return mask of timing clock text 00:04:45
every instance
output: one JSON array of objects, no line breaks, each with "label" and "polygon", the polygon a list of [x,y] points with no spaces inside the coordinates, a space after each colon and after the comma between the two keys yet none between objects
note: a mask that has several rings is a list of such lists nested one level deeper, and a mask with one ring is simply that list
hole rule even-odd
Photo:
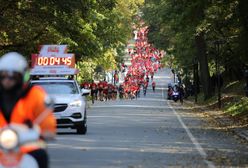
[{"label": "timing clock text 00:04:45", "polygon": [[66,65],[70,66],[72,63],[72,57],[38,57],[37,60],[37,65],[41,66],[58,65]]}]

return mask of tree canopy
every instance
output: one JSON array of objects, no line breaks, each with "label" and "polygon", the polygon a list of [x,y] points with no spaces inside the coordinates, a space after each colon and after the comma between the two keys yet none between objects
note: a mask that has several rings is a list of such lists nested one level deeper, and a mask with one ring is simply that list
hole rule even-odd
[{"label": "tree canopy", "polygon": [[37,50],[37,45],[48,44],[68,44],[70,49],[77,54],[77,58],[100,56],[110,49],[115,49],[126,43],[130,36],[131,30],[127,24],[130,24],[133,16],[141,2],[142,1],[127,0],[129,1],[119,0],[75,0],[71,1],[65,0],[14,0],[8,1],[0,0],[0,52],[3,53],[12,50],[16,50],[27,55]]},{"label": "tree canopy", "polygon": [[[212,93],[210,79],[213,74],[217,55],[218,62],[221,64],[222,74],[227,76],[228,80],[237,79],[241,79],[243,74],[242,71],[244,66],[247,66],[248,60],[247,52],[248,48],[247,44],[248,34],[248,21],[247,17],[248,3],[244,0],[193,0],[189,1],[183,0],[146,0],[143,10],[144,16],[143,16],[150,28],[149,40],[157,47],[166,50],[169,56],[173,57],[174,64],[178,65],[179,68],[184,69],[189,69],[194,62],[194,60],[198,60],[200,67],[200,78],[206,98],[210,97]],[[216,48],[217,42],[220,47],[220,53],[218,56]]]},{"label": "tree canopy", "polygon": [[[70,1],[66,0],[12,0],[10,1],[0,0],[0,53],[1,55],[9,51],[17,51],[30,58],[31,53],[37,53],[38,45],[49,44],[65,44],[69,45],[70,52],[75,53],[77,61],[81,66],[80,76],[84,76],[84,78],[92,78],[92,74],[83,73],[83,71],[93,73],[96,67],[106,70],[115,66],[116,62],[121,61],[121,57],[125,46],[130,38],[132,33],[131,27],[132,19],[138,11],[139,7],[142,3],[142,0],[74,0]],[[106,66],[106,60],[110,61],[108,62]]]}]

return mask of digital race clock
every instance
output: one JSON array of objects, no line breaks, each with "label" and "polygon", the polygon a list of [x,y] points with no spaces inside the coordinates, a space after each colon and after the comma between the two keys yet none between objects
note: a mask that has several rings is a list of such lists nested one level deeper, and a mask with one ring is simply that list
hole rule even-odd
[{"label": "digital race clock", "polygon": [[60,57],[54,56],[40,56],[36,54],[33,54],[32,57],[32,67],[37,66],[67,66],[73,68],[75,67],[75,58],[73,54],[66,54],[67,56]]},{"label": "digital race clock", "polygon": [[40,66],[59,65],[64,65],[71,66],[72,62],[72,57],[38,57],[37,60],[37,65]]}]

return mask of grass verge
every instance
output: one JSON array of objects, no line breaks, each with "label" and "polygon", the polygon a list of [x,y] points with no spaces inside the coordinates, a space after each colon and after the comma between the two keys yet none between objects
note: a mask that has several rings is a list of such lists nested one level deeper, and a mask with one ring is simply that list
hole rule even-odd
[{"label": "grass verge", "polygon": [[[244,97],[244,86],[245,82],[243,81],[236,81],[226,84],[225,86],[222,90],[222,108],[221,110],[226,114],[231,116],[232,117],[244,117],[248,118],[248,98],[246,97]],[[204,100],[204,97],[203,93],[199,93],[201,94],[198,94],[198,100],[197,104],[201,106],[205,106],[205,107],[213,109],[217,109],[218,108],[217,95],[215,95],[212,97],[206,100]],[[194,101],[194,97],[189,97],[188,100],[193,101]]]}]

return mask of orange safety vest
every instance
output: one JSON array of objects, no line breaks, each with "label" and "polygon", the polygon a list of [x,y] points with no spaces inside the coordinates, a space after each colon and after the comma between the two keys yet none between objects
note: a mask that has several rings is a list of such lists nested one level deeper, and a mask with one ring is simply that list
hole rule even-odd
[{"label": "orange safety vest", "polygon": [[[47,95],[43,89],[41,87],[37,86],[33,86],[24,96],[19,99],[13,108],[12,115],[11,113],[10,123],[22,124],[23,123],[28,120],[32,122],[33,121],[43,112],[47,109],[45,102]],[[41,129],[41,133],[52,133],[52,134],[56,132],[56,121],[51,109],[49,113],[41,123],[39,123],[40,129]],[[4,117],[3,113],[0,110],[0,128],[4,128],[3,127],[8,125],[9,124]],[[34,147],[26,149],[23,149],[23,151],[28,152],[36,149]]]}]

